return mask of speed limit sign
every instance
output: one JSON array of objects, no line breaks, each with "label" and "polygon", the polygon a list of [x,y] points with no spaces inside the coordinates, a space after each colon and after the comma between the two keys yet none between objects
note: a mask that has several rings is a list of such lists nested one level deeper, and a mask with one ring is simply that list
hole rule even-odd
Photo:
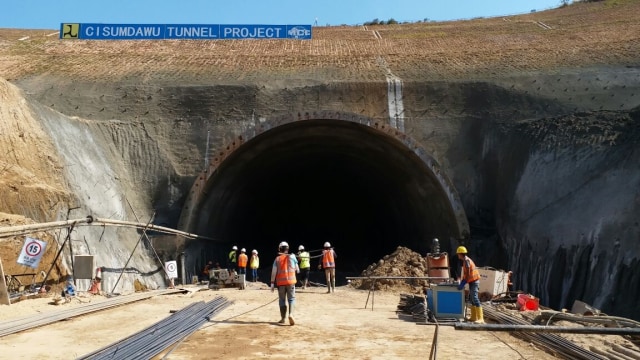
[{"label": "speed limit sign", "polygon": [[177,278],[178,276],[177,267],[177,263],[174,259],[174,261],[171,261],[165,262],[165,269],[169,278]]},{"label": "speed limit sign", "polygon": [[22,250],[19,257],[17,261],[20,264],[33,268],[37,268],[40,261],[44,253],[46,246],[46,242],[36,239],[26,237],[23,246]]}]

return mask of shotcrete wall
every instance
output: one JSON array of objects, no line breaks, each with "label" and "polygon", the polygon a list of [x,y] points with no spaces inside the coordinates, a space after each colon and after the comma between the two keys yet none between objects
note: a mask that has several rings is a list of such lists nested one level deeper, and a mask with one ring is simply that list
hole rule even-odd
[{"label": "shotcrete wall", "polygon": [[[472,81],[409,81],[402,75],[403,124],[402,132],[411,138],[437,162],[458,193],[470,224],[471,240],[469,244],[480,265],[504,266],[516,271],[516,287],[540,295],[545,305],[569,307],[575,298],[593,303],[609,313],[639,317],[637,295],[616,296],[639,285],[640,279],[627,270],[637,264],[638,219],[638,115],[632,110],[640,105],[640,70],[632,67],[578,69]],[[99,121],[91,129],[113,139],[112,157],[122,162],[130,185],[148,205],[147,213],[158,209],[157,222],[176,227],[192,187],[218,152],[232,146],[239,136],[258,128],[262,121],[287,114],[339,111],[390,124],[388,83],[384,82],[341,82],[303,81],[216,85],[156,84],[141,86],[134,82],[103,86],[75,83],[54,88],[42,87],[42,79],[28,79],[19,84],[39,102],[66,114]],[[287,190],[276,183],[268,183],[273,186],[259,191],[276,202],[278,193]],[[224,166],[232,169],[244,157],[227,157]],[[416,161],[399,167],[411,176]],[[291,169],[281,162],[276,169],[285,173]],[[395,193],[380,193],[381,198],[391,199]],[[351,146],[358,147],[366,142],[354,141]],[[370,198],[359,193],[358,202]],[[492,241],[477,241],[480,235]],[[235,219],[233,224],[246,225]]]}]

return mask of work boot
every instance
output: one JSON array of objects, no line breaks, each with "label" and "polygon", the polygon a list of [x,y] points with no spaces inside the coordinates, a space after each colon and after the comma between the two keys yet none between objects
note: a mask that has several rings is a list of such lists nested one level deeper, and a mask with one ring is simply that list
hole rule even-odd
[{"label": "work boot", "polygon": [[280,308],[281,320],[277,322],[279,323],[277,324],[284,324],[287,312],[287,307],[285,306],[280,306]]},{"label": "work boot", "polygon": [[335,292],[335,280],[332,280],[331,283],[331,288],[332,292],[336,293]]},{"label": "work boot", "polygon": [[295,321],[293,317],[294,308],[294,304],[290,304],[289,307],[289,315],[288,320],[290,325],[293,326],[295,323]]},{"label": "work boot", "polygon": [[476,307],[476,317],[474,321],[473,322],[477,324],[484,324],[483,311],[482,305],[478,307]]},{"label": "work boot", "polygon": [[469,307],[470,311],[470,317],[467,319],[465,316],[465,321],[471,322],[475,321],[475,320],[477,316],[476,311],[476,307],[472,305]]}]

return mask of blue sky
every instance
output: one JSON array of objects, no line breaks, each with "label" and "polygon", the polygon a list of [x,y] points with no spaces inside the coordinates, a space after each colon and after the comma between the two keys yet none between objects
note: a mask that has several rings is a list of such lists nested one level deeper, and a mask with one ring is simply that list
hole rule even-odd
[{"label": "blue sky", "polygon": [[539,11],[560,6],[560,0],[366,0],[317,0],[313,1],[271,0],[172,0],[112,0],[108,1],[94,0],[4,0],[0,12],[0,28],[51,29],[58,29],[61,22],[124,24],[265,24],[269,25],[300,24],[313,25],[316,18],[319,26],[344,24],[351,25],[360,24],[374,19],[387,20],[391,18],[400,21],[416,21],[426,19],[438,21],[528,13],[533,9]]}]

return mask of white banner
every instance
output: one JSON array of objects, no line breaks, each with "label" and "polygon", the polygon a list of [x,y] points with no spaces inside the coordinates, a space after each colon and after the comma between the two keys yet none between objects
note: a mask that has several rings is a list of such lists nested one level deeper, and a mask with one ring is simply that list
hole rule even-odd
[{"label": "white banner", "polygon": [[165,269],[167,273],[169,278],[178,278],[177,263],[174,259],[174,261],[169,261],[165,262]]},{"label": "white banner", "polygon": [[45,251],[46,246],[46,242],[32,238],[26,237],[22,250],[17,261],[17,263],[36,269]]}]

